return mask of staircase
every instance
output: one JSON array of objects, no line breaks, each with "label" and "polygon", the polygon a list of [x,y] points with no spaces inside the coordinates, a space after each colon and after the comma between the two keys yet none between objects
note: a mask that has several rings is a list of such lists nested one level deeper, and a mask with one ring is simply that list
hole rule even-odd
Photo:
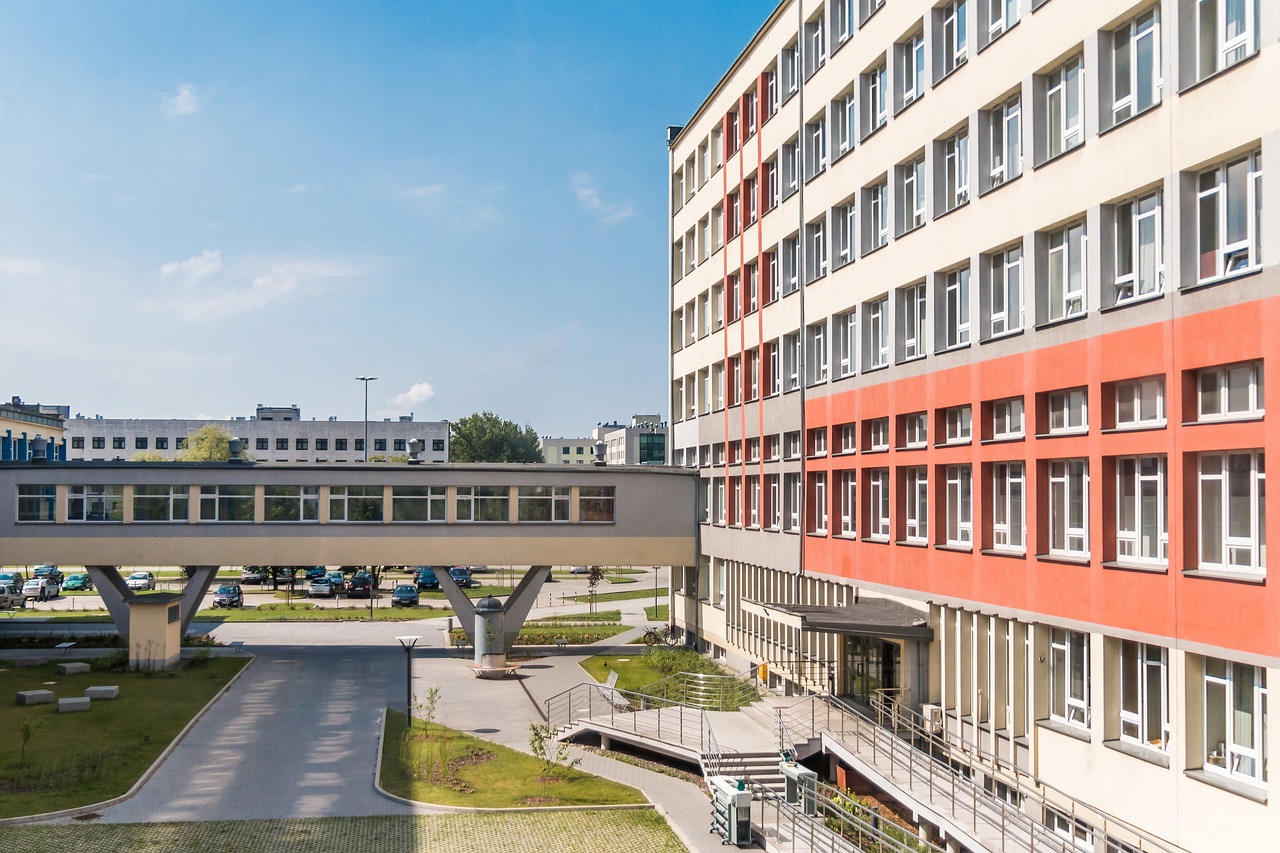
[{"label": "staircase", "polygon": [[726,776],[737,779],[748,779],[760,786],[778,793],[784,791],[784,778],[780,769],[780,755],[776,752],[723,752],[719,755],[717,765],[719,775]]}]

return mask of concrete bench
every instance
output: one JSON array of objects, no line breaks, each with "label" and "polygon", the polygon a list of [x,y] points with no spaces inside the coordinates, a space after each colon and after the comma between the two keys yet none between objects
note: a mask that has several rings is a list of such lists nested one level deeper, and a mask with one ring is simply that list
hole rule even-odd
[{"label": "concrete bench", "polygon": [[87,711],[91,709],[91,702],[90,698],[86,696],[76,697],[62,698],[58,700],[58,709],[59,713],[67,713],[72,712]]},{"label": "concrete bench", "polygon": [[39,667],[47,664],[49,659],[46,657],[32,657],[28,658],[21,658],[14,661],[15,667],[23,667],[30,668]]},{"label": "concrete bench", "polygon": [[631,706],[630,701],[617,690],[616,685],[618,681],[619,675],[616,671],[612,671],[607,679],[605,684],[600,689],[603,695],[616,710],[630,710]]},{"label": "concrete bench", "polygon": [[74,640],[56,644],[55,649],[60,650],[64,655],[68,654],[69,650],[77,644]]},{"label": "concrete bench", "polygon": [[55,700],[55,695],[52,690],[42,689],[34,689],[36,690],[17,691],[16,698],[16,704],[21,705],[31,705],[51,703]]},{"label": "concrete bench", "polygon": [[85,689],[85,696],[92,700],[109,700],[119,698],[119,686],[93,686]]},{"label": "concrete bench", "polygon": [[91,672],[90,664],[83,662],[67,662],[57,664],[57,673],[61,675],[80,674]]},{"label": "concrete bench", "polygon": [[568,639],[564,637],[557,637],[552,640],[555,646],[560,649],[567,647],[568,643]]}]

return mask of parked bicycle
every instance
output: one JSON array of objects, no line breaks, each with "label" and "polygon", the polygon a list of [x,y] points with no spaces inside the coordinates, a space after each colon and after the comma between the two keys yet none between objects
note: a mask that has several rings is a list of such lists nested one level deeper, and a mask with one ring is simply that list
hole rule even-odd
[{"label": "parked bicycle", "polygon": [[681,645],[683,641],[682,632],[677,631],[667,624],[656,627],[647,627],[643,639],[646,646],[652,646],[663,644],[674,647]]}]

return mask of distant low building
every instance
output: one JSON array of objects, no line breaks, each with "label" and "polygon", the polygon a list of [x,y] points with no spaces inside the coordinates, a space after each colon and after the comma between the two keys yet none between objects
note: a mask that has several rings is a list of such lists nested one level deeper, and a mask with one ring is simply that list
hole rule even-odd
[{"label": "distant low building", "polygon": [[591,464],[597,461],[595,447],[598,441],[605,445],[604,463],[611,465],[665,464],[668,427],[657,415],[634,415],[628,424],[612,422],[598,424],[589,438],[562,438],[544,437],[539,441],[545,463]]},{"label": "distant low building", "polygon": [[0,403],[0,461],[28,460],[33,457],[33,443],[36,438],[46,439],[45,457],[52,461],[64,461],[67,457],[67,445],[64,425],[70,410],[69,406],[48,405],[23,403],[20,397],[14,396],[9,403]]},{"label": "distant low building", "polygon": [[[335,416],[323,421],[302,419],[299,406],[273,407],[258,405],[254,416],[229,419],[117,419],[77,416],[66,421],[66,458],[73,460],[104,460],[127,459],[140,452],[155,452],[166,458],[175,458],[191,434],[212,422],[223,426],[234,436],[245,440],[245,449],[257,462],[303,464],[355,463],[365,461],[365,421],[339,421]],[[408,442],[415,438],[423,440],[422,462],[446,462],[448,458],[449,425],[447,421],[416,422],[411,414],[394,419],[367,422],[368,458],[408,455]]]}]

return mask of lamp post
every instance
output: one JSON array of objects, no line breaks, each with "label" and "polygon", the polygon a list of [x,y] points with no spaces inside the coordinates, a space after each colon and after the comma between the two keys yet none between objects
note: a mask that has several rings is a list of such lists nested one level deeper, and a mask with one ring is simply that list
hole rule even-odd
[{"label": "lamp post", "polygon": [[654,614],[654,618],[656,619],[659,605],[658,600],[658,580],[659,566],[654,566]]},{"label": "lamp post", "polygon": [[363,444],[364,450],[363,461],[368,462],[368,383],[377,379],[377,376],[358,376],[355,380],[364,382],[364,440]]},{"label": "lamp post", "polygon": [[411,727],[412,721],[412,651],[420,637],[415,635],[400,636],[396,638],[404,649],[406,662],[406,728]]}]

